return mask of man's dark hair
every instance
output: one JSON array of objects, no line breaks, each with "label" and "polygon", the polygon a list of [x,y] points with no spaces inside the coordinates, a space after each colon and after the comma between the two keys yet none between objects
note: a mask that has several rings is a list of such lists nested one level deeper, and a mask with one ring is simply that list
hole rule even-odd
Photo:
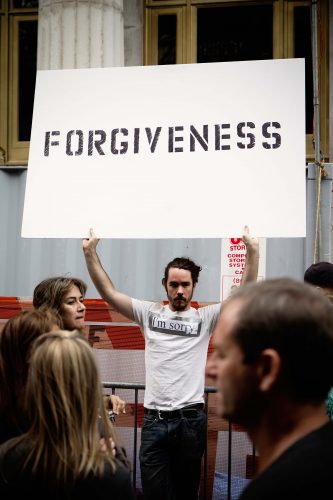
[{"label": "man's dark hair", "polygon": [[192,281],[194,286],[198,282],[198,278],[199,274],[203,267],[196,265],[191,259],[184,257],[178,257],[170,261],[165,268],[164,275],[162,282],[163,286],[166,286],[168,278],[169,270],[171,268],[177,268],[187,270],[191,272]]},{"label": "man's dark hair", "polygon": [[333,264],[328,262],[319,262],[313,264],[307,268],[304,274],[304,281],[313,285],[323,288],[333,288]]},{"label": "man's dark hair", "polygon": [[244,362],[250,364],[256,361],[264,349],[271,348],[279,353],[281,360],[281,375],[278,382],[279,386],[297,400],[317,403],[324,400],[333,384],[333,305],[321,291],[311,285],[286,278],[268,280],[252,284],[248,284],[238,289],[234,293],[224,304],[223,308],[231,301],[240,300],[243,304],[233,329],[232,334],[244,353]]}]

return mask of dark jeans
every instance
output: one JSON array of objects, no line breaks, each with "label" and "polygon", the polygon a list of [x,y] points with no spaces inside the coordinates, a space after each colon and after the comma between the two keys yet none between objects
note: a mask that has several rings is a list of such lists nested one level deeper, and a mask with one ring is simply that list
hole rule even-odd
[{"label": "dark jeans", "polygon": [[143,491],[145,500],[194,500],[198,498],[201,470],[201,462],[206,442],[207,418],[204,410],[197,410],[196,415],[187,417],[185,411],[182,418],[165,419],[161,420],[151,415],[145,415],[142,426],[140,454],[141,475]]}]

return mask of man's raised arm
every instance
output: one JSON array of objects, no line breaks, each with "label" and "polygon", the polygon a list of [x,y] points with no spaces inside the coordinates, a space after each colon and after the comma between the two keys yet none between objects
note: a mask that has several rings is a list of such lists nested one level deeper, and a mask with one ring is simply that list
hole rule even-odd
[{"label": "man's raised arm", "polygon": [[243,242],[246,246],[246,257],[244,269],[241,281],[241,286],[253,281],[256,281],[258,276],[259,260],[259,240],[250,236],[249,230],[248,226],[244,226],[244,233],[242,237]]},{"label": "man's raised arm", "polygon": [[87,267],[90,276],[96,288],[104,300],[111,305],[118,311],[129,319],[134,320],[132,301],[131,297],[120,292],[116,289],[103,267],[97,254],[96,248],[99,241],[92,229],[90,229],[89,238],[83,239],[82,244]]}]

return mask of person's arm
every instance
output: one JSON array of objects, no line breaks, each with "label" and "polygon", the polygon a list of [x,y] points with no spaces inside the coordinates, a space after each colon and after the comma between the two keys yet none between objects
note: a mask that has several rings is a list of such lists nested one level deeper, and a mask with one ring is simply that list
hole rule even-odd
[{"label": "person's arm", "polygon": [[258,276],[259,258],[259,240],[250,236],[249,230],[248,226],[244,226],[244,233],[242,237],[243,242],[246,246],[246,259],[243,273],[240,285],[241,286],[253,281],[256,281]]},{"label": "person's arm", "polygon": [[91,278],[96,288],[104,300],[111,305],[118,311],[129,319],[134,320],[134,317],[131,297],[118,291],[113,284],[111,280],[103,268],[97,254],[96,248],[99,241],[92,229],[90,229],[90,237],[83,240],[82,245],[88,271]]}]

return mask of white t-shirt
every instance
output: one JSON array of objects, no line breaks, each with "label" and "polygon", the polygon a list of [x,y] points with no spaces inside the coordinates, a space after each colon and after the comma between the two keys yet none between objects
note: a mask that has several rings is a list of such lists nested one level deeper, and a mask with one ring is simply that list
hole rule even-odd
[{"label": "white t-shirt", "polygon": [[144,401],[144,407],[162,410],[172,410],[181,408],[190,404],[200,403],[204,401],[205,368],[209,339],[219,317],[221,304],[214,304],[197,309],[193,308],[180,312],[171,310],[169,306],[158,303],[132,299],[133,310],[135,321],[142,327],[145,337],[145,351],[146,385]]}]

